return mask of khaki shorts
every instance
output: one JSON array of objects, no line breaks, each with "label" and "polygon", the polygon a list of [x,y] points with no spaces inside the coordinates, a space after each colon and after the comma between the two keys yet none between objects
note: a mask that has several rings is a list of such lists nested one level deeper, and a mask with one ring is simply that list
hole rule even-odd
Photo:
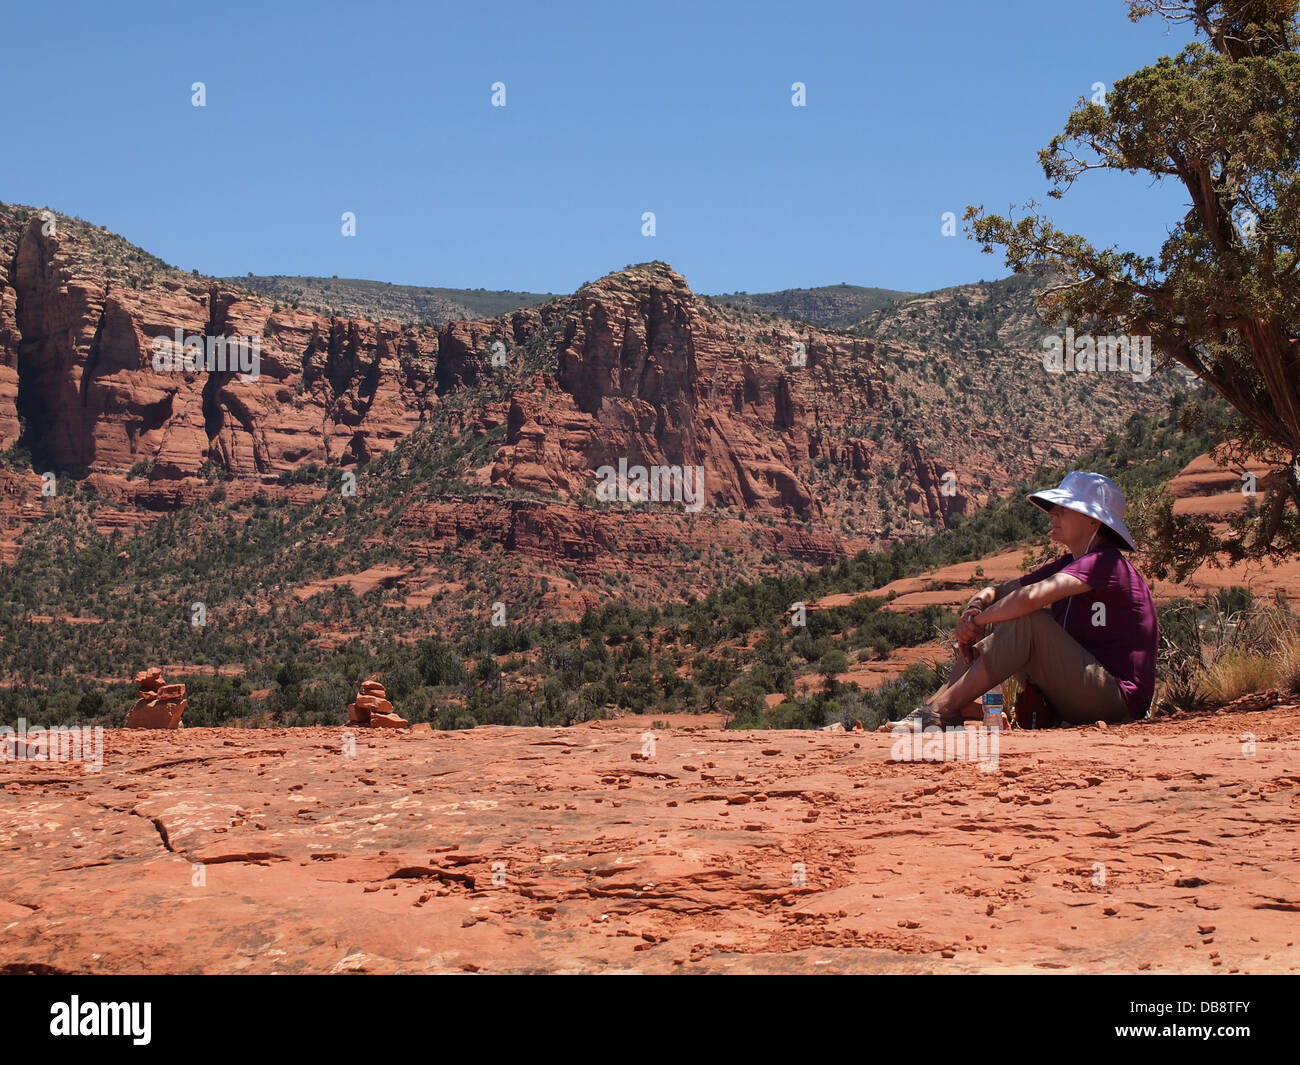
[{"label": "khaki shorts", "polygon": [[1116,680],[1096,659],[1058,624],[1046,608],[1019,618],[994,624],[991,632],[975,645],[994,683],[998,683],[1015,674],[1026,675],[1041,691],[1066,724],[1083,725],[1103,721],[1113,724],[1129,720],[1129,709]]}]

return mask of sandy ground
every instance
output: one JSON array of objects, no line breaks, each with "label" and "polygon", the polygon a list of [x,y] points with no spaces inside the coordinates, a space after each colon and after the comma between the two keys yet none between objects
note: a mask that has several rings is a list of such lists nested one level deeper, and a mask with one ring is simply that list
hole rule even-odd
[{"label": "sandy ground", "polygon": [[1288,972],[1300,969],[1300,705],[1261,712],[1003,737],[996,762],[895,762],[890,734],[720,731],[710,726],[660,729],[648,748],[643,719],[563,729],[486,728],[454,733],[357,731],[351,756],[344,728],[106,733],[102,772],[65,764],[0,763],[0,971],[104,972],[975,972]]}]

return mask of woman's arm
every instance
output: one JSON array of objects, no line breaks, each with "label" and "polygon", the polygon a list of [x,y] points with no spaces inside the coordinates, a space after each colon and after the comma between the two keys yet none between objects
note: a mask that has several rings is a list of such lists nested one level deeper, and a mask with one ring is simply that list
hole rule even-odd
[{"label": "woman's arm", "polygon": [[995,587],[990,585],[981,590],[968,604],[968,608],[978,606],[981,610],[986,609],[995,602],[1010,594],[1020,587],[1018,578],[1013,578]]},{"label": "woman's arm", "polygon": [[1066,597],[1092,591],[1091,586],[1071,574],[1058,573],[1043,580],[1017,588],[974,616],[974,623],[980,627],[1025,616]]},{"label": "woman's arm", "polygon": [[985,635],[981,626],[975,625],[974,620],[981,612],[996,602],[1004,598],[1020,587],[1018,579],[1013,578],[996,586],[987,586],[973,597],[959,618],[956,626],[957,650],[968,664],[971,660],[971,646]]}]

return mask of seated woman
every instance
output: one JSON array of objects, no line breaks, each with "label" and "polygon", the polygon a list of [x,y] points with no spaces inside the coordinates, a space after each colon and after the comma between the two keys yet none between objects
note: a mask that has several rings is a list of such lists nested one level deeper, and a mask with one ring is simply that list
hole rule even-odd
[{"label": "seated woman", "polygon": [[1014,674],[1027,675],[1066,724],[1118,723],[1146,716],[1154,691],[1158,625],[1150,588],[1120,551],[1136,547],[1123,519],[1127,500],[1112,480],[1094,472],[1070,472],[1057,488],[1031,494],[1028,498],[1051,516],[1051,539],[1067,547],[1066,555],[1026,575],[981,591],[970,603],[957,625],[958,648],[963,661],[929,702],[898,723],[915,728],[961,724],[963,708]]}]

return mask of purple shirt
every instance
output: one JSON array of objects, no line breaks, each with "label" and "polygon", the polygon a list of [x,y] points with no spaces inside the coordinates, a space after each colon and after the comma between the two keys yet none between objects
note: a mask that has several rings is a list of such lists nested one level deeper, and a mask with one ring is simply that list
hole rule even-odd
[{"label": "purple shirt", "polygon": [[1050,606],[1053,618],[1116,679],[1133,718],[1145,717],[1154,693],[1159,630],[1155,608],[1148,585],[1119,549],[1106,545],[1076,560],[1070,553],[1019,578],[1020,586],[1036,583],[1063,571],[1086,583],[1093,591],[1059,599]]}]

